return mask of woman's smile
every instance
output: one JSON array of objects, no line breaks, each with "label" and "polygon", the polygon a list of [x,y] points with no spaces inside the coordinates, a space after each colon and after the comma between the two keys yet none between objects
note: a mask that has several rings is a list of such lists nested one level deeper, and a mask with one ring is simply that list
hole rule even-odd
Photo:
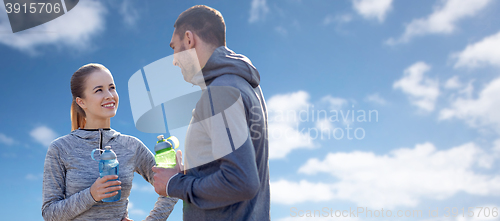
[{"label": "woman's smile", "polygon": [[106,103],[102,105],[100,105],[104,108],[110,109],[114,109],[115,107],[115,102],[108,102]]}]

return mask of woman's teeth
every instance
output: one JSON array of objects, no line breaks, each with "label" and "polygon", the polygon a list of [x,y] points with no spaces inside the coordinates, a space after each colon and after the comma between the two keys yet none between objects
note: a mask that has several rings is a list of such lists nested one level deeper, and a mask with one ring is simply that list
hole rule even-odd
[{"label": "woman's teeth", "polygon": [[114,107],[114,103],[110,103],[112,104],[102,105],[105,107]]}]

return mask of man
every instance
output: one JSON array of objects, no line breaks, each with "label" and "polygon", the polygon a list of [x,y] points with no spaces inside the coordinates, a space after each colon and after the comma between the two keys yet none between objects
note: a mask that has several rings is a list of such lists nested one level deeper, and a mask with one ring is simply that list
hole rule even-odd
[{"label": "man", "polygon": [[174,25],[174,31],[170,45],[174,51],[174,64],[180,67],[185,80],[201,87],[203,92],[196,106],[186,135],[185,150],[185,165],[181,165],[181,155],[178,151],[177,167],[170,169],[153,167],[155,191],[161,195],[179,198],[184,201],[183,214],[184,220],[270,220],[270,199],[268,153],[267,115],[266,104],[259,85],[260,75],[249,59],[228,49],[225,40],[225,24],[221,13],[210,7],[199,5],[190,8],[180,14]]}]

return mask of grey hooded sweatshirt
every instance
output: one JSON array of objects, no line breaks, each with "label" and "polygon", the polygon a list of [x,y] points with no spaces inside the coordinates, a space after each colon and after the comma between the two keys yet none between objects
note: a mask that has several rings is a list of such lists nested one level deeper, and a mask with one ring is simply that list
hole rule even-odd
[{"label": "grey hooded sweatshirt", "polygon": [[[155,164],[154,156],[151,152],[141,141],[134,137],[121,134],[112,129],[84,130],[78,129],[53,141],[49,146],[44,164],[43,185],[43,196],[42,215],[45,220],[122,220],[127,214],[128,197],[129,197],[135,172],[143,176],[146,181],[153,184],[153,173],[151,169]],[[96,202],[90,192],[90,187],[99,176],[98,162],[91,159],[91,151],[109,145],[116,154],[119,162],[119,178],[121,182],[121,199],[116,202]],[[160,196],[146,220],[166,220],[178,199]],[[95,156],[96,160],[100,160],[99,154],[97,150]]]},{"label": "grey hooded sweatshirt", "polygon": [[166,194],[183,200],[183,216],[185,221],[198,220],[250,220],[261,221],[270,220],[270,202],[267,125],[267,113],[265,100],[259,85],[260,77],[259,73],[247,57],[235,53],[223,45],[215,50],[202,70],[204,80],[207,87],[203,91],[200,99],[196,105],[186,136],[184,157],[186,174],[178,173],[169,180]]}]

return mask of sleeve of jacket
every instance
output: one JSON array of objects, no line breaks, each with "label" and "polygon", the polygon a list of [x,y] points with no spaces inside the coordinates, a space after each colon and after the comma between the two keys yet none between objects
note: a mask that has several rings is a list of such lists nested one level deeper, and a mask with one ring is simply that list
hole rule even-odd
[{"label": "sleeve of jacket", "polygon": [[[215,161],[216,159],[220,166],[217,171],[207,176],[201,177],[179,174],[172,178],[168,184],[167,191],[170,196],[177,197],[202,209],[212,209],[227,206],[242,201],[252,199],[257,194],[260,184],[255,157],[255,152],[253,144],[249,135],[249,131],[246,116],[246,108],[241,95],[238,89],[230,87],[210,87],[206,92],[210,96],[205,96],[206,100],[201,99],[196,108],[194,116],[203,129],[204,136],[208,136],[211,142],[212,153]],[[204,118],[202,115],[209,116]]]},{"label": "sleeve of jacket", "polygon": [[[135,171],[139,174],[148,182],[152,185],[154,180],[153,178],[154,174],[151,168],[156,164],[155,161],[154,156],[150,150],[139,140],[136,137],[133,141],[137,147],[135,159],[136,165]],[[151,210],[149,216],[144,220],[166,220],[169,216],[178,200],[177,198],[169,197],[159,196],[154,206],[153,210]]]},{"label": "sleeve of jacket", "polygon": [[42,215],[45,220],[55,221],[62,220],[71,220],[80,214],[91,208],[96,202],[93,198],[90,192],[90,187],[83,190],[66,198],[65,195],[66,189],[66,185],[65,181],[66,177],[66,170],[61,156],[62,154],[58,147],[52,142],[49,147],[47,153],[44,164],[43,185],[43,194]]}]

